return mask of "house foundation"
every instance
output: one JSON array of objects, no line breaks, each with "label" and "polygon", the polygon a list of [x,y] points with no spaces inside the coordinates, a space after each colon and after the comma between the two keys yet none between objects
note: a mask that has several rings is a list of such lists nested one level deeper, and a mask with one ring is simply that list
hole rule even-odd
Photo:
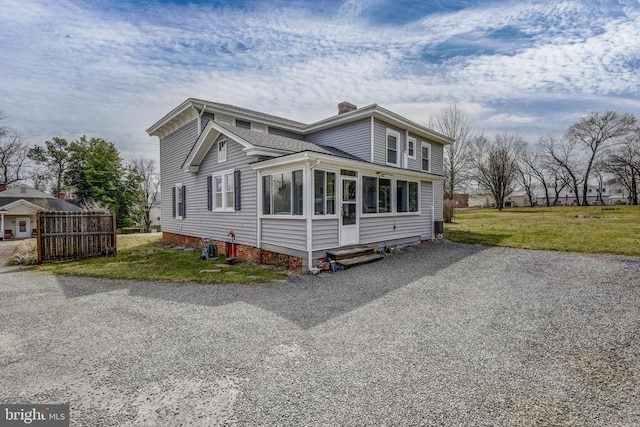
[{"label": "house foundation", "polygon": [[[263,264],[281,266],[293,270],[302,270],[305,261],[302,258],[290,255],[270,251],[247,245],[235,243],[237,259]],[[201,248],[202,238],[167,232],[163,232],[162,242],[181,246],[195,248]],[[226,241],[212,240],[216,246],[219,254],[227,256],[230,242]]]}]

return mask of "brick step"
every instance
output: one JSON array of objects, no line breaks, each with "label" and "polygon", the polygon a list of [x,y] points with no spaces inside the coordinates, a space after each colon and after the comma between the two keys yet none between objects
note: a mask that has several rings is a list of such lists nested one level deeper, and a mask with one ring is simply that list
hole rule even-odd
[{"label": "brick step", "polygon": [[374,254],[368,254],[370,255],[365,255],[344,259],[336,262],[341,265],[343,269],[347,269],[355,266],[369,263],[377,261],[385,257],[384,255]]},{"label": "brick step", "polygon": [[374,248],[370,247],[356,247],[352,248],[349,248],[332,250],[327,252],[327,256],[332,259],[338,262],[342,260],[369,255],[374,253]]}]

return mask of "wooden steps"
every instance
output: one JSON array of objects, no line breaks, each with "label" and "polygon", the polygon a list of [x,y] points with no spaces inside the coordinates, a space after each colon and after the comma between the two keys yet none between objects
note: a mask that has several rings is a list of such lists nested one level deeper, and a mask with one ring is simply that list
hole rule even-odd
[{"label": "wooden steps", "polygon": [[376,254],[374,248],[370,247],[355,247],[349,248],[332,250],[327,252],[327,256],[338,264],[344,269],[377,261],[385,257],[379,254]]}]

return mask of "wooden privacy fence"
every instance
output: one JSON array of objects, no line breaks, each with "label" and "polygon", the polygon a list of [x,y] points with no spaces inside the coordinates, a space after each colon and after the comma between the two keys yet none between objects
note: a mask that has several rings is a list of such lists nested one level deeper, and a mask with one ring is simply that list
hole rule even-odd
[{"label": "wooden privacy fence", "polygon": [[115,214],[99,212],[38,212],[37,217],[37,258],[39,264],[49,262],[64,260],[85,258],[103,255],[116,255],[116,223]]}]

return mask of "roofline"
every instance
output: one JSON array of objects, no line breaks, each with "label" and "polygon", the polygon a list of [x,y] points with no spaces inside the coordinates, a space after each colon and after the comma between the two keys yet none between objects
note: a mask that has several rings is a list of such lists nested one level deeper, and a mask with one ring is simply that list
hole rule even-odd
[{"label": "roofline", "polygon": [[[400,127],[404,127],[413,133],[435,142],[445,145],[455,143],[453,139],[425,127],[376,104],[372,104],[346,113],[336,115],[311,124],[307,124],[251,110],[244,112],[226,108],[215,102],[192,98],[188,98],[145,131],[151,136],[155,136],[162,127],[181,114],[193,108],[201,114],[203,110],[212,112],[223,111],[242,118],[253,119],[262,123],[298,133],[305,136],[311,133],[370,117],[389,122]],[[300,127],[278,121],[279,119],[290,122],[299,123]],[[266,114],[272,118],[262,116],[261,114]]]},{"label": "roofline", "polygon": [[442,175],[435,174],[407,169],[381,165],[361,160],[350,159],[338,156],[310,151],[307,150],[302,152],[294,153],[276,158],[253,163],[252,168],[256,170],[283,166],[303,161],[316,162],[322,163],[323,160],[330,163],[348,166],[357,166],[361,169],[371,169],[377,172],[414,177],[432,181],[439,181],[443,179]]}]

